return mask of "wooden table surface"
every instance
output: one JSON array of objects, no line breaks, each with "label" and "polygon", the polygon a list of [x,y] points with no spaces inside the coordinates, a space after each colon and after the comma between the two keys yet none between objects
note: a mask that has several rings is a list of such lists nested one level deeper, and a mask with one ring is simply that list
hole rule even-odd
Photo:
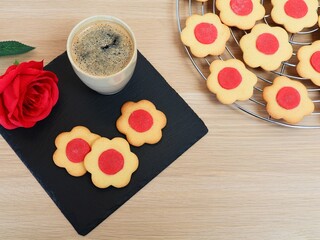
[{"label": "wooden table surface", "polygon": [[131,1],[123,0],[85,0],[53,1],[17,0],[15,1],[1,1],[0,16],[0,40],[18,40],[37,48],[26,54],[0,58],[0,69],[1,75],[14,61],[43,60],[46,64],[65,51],[67,36],[74,25],[84,18],[99,14],[113,15],[123,19],[131,26],[136,36],[139,49],[172,86],[203,120],[209,129],[209,133],[101,224],[85,237],[79,236],[39,184],[4,140],[0,136],[0,239],[203,239],[226,240],[242,239],[249,240],[303,240],[320,239],[320,179],[319,142],[320,130],[291,129],[270,124],[247,115],[231,107],[219,104],[214,96],[208,92],[204,82],[189,60],[179,39],[176,18],[175,0],[154,1],[142,0]]}]

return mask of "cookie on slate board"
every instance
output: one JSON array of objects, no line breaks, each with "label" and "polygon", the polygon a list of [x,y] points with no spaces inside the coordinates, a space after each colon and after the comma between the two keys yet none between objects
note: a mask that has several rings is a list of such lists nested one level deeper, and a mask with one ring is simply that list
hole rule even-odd
[{"label": "cookie on slate board", "polygon": [[121,115],[116,122],[116,127],[121,133],[125,134],[128,141],[131,145],[139,147],[146,143],[151,144],[157,143],[161,140],[162,136],[162,129],[167,125],[167,119],[164,113],[156,109],[155,105],[151,102],[147,100],[141,100],[137,102],[128,101],[121,108]]}]

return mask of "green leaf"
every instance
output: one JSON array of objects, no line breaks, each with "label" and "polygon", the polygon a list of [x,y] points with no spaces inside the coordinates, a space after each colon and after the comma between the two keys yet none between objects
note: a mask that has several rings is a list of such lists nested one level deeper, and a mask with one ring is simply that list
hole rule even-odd
[{"label": "green leaf", "polygon": [[0,41],[0,56],[16,55],[19,54],[25,53],[34,49],[35,48],[16,41]]},{"label": "green leaf", "polygon": [[16,59],[13,64],[15,65],[19,65],[19,61]]}]

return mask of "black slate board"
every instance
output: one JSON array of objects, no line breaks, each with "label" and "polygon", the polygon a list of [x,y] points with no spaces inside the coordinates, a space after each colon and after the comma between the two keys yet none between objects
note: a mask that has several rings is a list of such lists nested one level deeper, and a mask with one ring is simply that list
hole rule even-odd
[{"label": "black slate board", "polygon": [[[185,102],[168,84],[150,63],[144,57],[139,51],[138,60],[135,72],[130,82],[121,92],[111,96],[101,95],[86,87],[78,78],[73,71],[65,52],[47,65],[45,69],[55,72],[59,79],[60,98],[49,117],[37,123],[32,129],[17,129],[8,131],[0,126],[0,133],[38,181],[80,235],[85,235],[93,229],[135,194],[203,136],[208,132],[207,128],[202,121]],[[156,145],[144,145],[138,148],[131,146],[131,150],[139,157],[139,167],[133,175],[130,184],[124,188],[120,189],[112,187],[105,189],[96,188],[92,183],[90,173],[78,178],[70,176],[65,170],[54,165],[52,158],[55,149],[54,140],[59,133],[71,130],[74,126],[81,125],[85,126],[95,133],[108,138],[121,137],[126,137],[118,132],[115,126],[115,122],[120,115],[120,107],[127,101],[137,101],[144,99],[152,101],[158,109],[164,112],[167,117],[167,125],[163,130],[163,139]]]}]

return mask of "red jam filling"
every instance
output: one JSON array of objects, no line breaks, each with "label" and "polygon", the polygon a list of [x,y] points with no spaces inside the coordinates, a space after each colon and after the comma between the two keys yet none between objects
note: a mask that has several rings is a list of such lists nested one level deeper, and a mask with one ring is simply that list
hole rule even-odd
[{"label": "red jam filling", "polygon": [[228,90],[234,89],[239,86],[242,81],[242,77],[238,70],[234,68],[230,67],[226,67],[219,72],[218,77],[218,81],[221,87]]},{"label": "red jam filling", "polygon": [[314,52],[310,59],[310,62],[312,66],[314,69],[315,70],[320,73],[320,51],[316,51],[315,54]]},{"label": "red jam filling", "polygon": [[131,114],[128,121],[130,126],[136,131],[139,132],[145,132],[149,130],[152,127],[153,123],[153,119],[150,113],[142,109],[140,109],[131,113]]},{"label": "red jam filling", "polygon": [[230,2],[230,6],[233,12],[238,15],[241,16],[246,16],[250,14],[253,10],[253,4],[251,0],[231,0]]},{"label": "red jam filling", "polygon": [[276,96],[276,100],[279,105],[283,108],[289,110],[296,108],[300,103],[301,98],[300,94],[295,88],[291,87],[282,87],[278,92]]},{"label": "red jam filling", "polygon": [[109,175],[113,175],[117,173],[123,168],[124,164],[124,159],[122,154],[116,150],[114,149],[109,149],[105,151],[99,156],[98,163],[98,165],[101,171],[106,174]]},{"label": "red jam filling", "polygon": [[214,43],[218,36],[218,33],[216,28],[213,24],[209,23],[200,23],[195,27],[194,32],[196,38],[200,43],[205,44],[210,44]]},{"label": "red jam filling", "polygon": [[293,18],[294,18],[298,19],[304,17],[308,12],[308,7],[304,0],[289,0],[285,3],[284,7],[285,13],[289,16]]},{"label": "red jam filling", "polygon": [[91,150],[91,148],[89,144],[84,140],[80,138],[75,138],[68,143],[66,147],[66,155],[69,160],[74,163],[79,163],[83,161],[85,157]]},{"label": "red jam filling", "polygon": [[272,34],[268,33],[264,33],[260,35],[259,35],[256,41],[256,46],[257,50],[264,54],[269,55],[271,55],[277,52],[279,48],[279,42],[277,38]]}]

